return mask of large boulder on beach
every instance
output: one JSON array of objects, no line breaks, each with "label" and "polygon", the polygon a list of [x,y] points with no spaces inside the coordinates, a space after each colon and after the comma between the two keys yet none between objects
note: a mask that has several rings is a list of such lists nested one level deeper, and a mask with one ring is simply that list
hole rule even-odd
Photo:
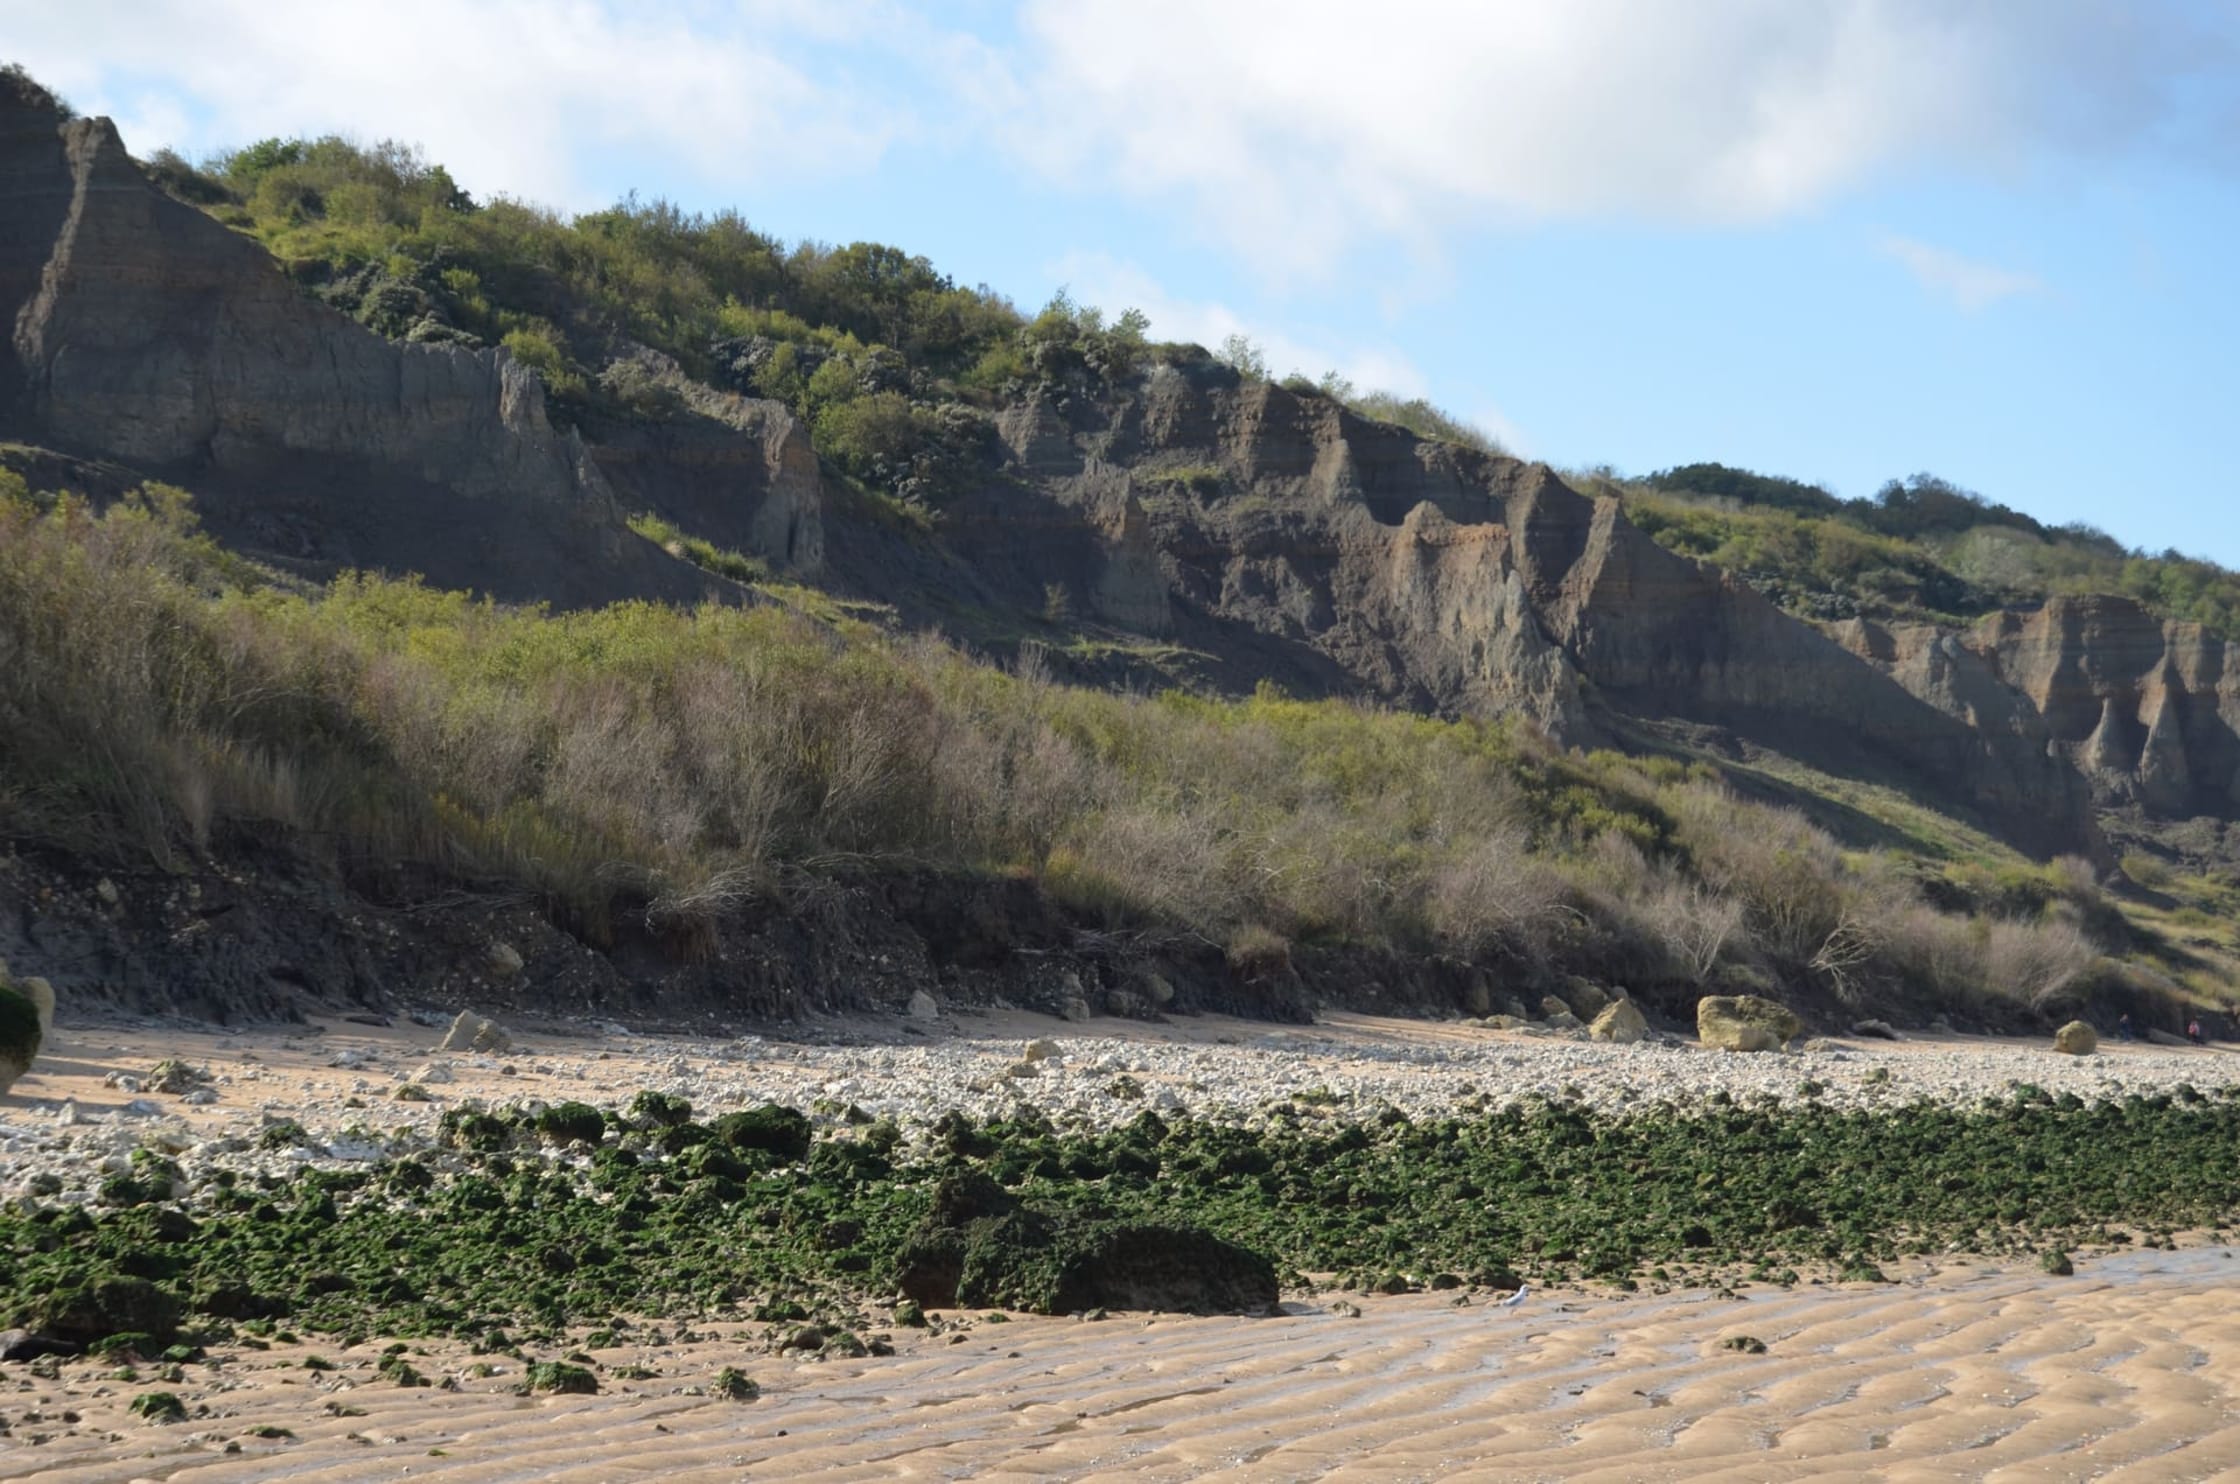
[{"label": "large boulder on beach", "polygon": [[1578,976],[1567,978],[1563,1001],[1582,1022],[1591,1024],[1615,1001],[1626,997],[1622,990],[1614,994],[1592,981]]},{"label": "large boulder on beach", "polygon": [[1614,1044],[1635,1044],[1645,1039],[1649,1031],[1645,1017],[1629,998],[1621,998],[1607,1005],[1589,1027],[1588,1034],[1593,1041]]},{"label": "large boulder on beach", "polygon": [[2097,1035],[2093,1027],[2082,1021],[2070,1021],[2056,1031],[2054,1039],[2054,1051],[2069,1055],[2088,1055],[2097,1051]]},{"label": "large boulder on beach", "polygon": [[1584,1029],[1584,1024],[1563,999],[1551,994],[1543,997],[1541,1003],[1542,1015],[1548,1026],[1559,1030],[1574,1031]]},{"label": "large boulder on beach", "polygon": [[494,1021],[464,1009],[457,1016],[440,1044],[439,1050],[450,1052],[465,1052],[500,1055],[510,1050],[512,1045],[510,1035]]},{"label": "large boulder on beach", "polygon": [[92,1274],[68,1281],[31,1299],[27,1311],[17,1316],[30,1331],[80,1347],[120,1334],[144,1335],[159,1348],[170,1343],[178,1328],[180,1304],[167,1290],[144,1278],[119,1274]]},{"label": "large boulder on beach", "polygon": [[1802,1032],[1802,1023],[1794,1013],[1778,1003],[1753,995],[1706,996],[1697,1003],[1697,1025],[1699,1040],[1706,1046],[1738,1052],[1778,1051]]},{"label": "large boulder on beach", "polygon": [[937,1186],[929,1215],[897,1255],[898,1284],[906,1297],[926,1308],[1000,1308],[1061,1315],[1097,1309],[1262,1315],[1273,1311],[1279,1298],[1276,1274],[1268,1258],[1195,1227],[1099,1218],[1025,1204],[982,1172],[949,1175]]},{"label": "large boulder on beach", "polygon": [[4,966],[0,966],[0,1094],[5,1094],[17,1080],[27,1074],[42,1045],[52,1017],[53,996],[44,980],[15,981],[7,976]]}]

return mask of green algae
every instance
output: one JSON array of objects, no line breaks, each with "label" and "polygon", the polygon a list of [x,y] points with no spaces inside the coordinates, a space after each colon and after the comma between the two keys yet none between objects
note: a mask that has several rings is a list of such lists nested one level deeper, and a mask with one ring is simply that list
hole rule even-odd
[{"label": "green algae", "polygon": [[563,1362],[540,1362],[529,1366],[524,1387],[526,1392],[565,1394],[596,1394],[599,1388],[596,1376],[584,1367]]},{"label": "green algae", "polygon": [[151,1423],[169,1424],[184,1421],[188,1415],[185,1406],[176,1394],[168,1392],[151,1392],[137,1395],[129,1405],[129,1411]]},{"label": "green algae", "polygon": [[1391,1112],[1356,1124],[1290,1108],[1258,1130],[1144,1114],[1109,1132],[1060,1132],[1035,1115],[983,1123],[953,1115],[913,1151],[890,1123],[815,1132],[797,1111],[765,1108],[700,1124],[601,1114],[606,1143],[567,1162],[537,1153],[538,1131],[511,1117],[449,1114],[456,1153],[259,1180],[208,1180],[185,1201],[77,1208],[26,1200],[0,1210],[0,1326],[21,1323],[87,1343],[110,1335],[255,1334],[280,1317],[305,1334],[459,1337],[492,1352],[616,1325],[614,1317],[745,1318],[852,1333],[836,1316],[933,1268],[954,1285],[920,1290],[894,1318],[956,1304],[1065,1311],[1115,1306],[1104,1288],[1131,1251],[1150,1249],[1183,1274],[1246,1254],[1288,1284],[1332,1273],[1359,1289],[1533,1282],[1796,1283],[1799,1270],[1870,1282],[1910,1255],[1963,1251],[2021,1258],[2212,1226],[2240,1214],[2240,1104],[2227,1092],[2089,1104],[2025,1091],[1995,1104],[1868,1111],[1755,1103],[1614,1117],[1561,1101],[1416,1121]]}]

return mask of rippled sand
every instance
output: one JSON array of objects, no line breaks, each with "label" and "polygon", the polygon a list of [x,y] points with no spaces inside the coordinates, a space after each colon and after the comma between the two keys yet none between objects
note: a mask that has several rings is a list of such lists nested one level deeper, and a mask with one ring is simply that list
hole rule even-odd
[{"label": "rippled sand", "polygon": [[[1266,1320],[1127,1317],[978,1323],[962,1336],[905,1336],[894,1359],[810,1363],[776,1359],[731,1340],[600,1352],[600,1361],[657,1369],[651,1381],[607,1381],[602,1396],[526,1399],[510,1392],[516,1376],[465,1379],[466,1353],[437,1346],[414,1363],[432,1376],[459,1375],[462,1391],[396,1388],[373,1372],[379,1350],[321,1351],[341,1368],[322,1374],[291,1365],[305,1350],[241,1351],[173,1388],[196,1416],[167,1428],[139,1422],[124,1408],[148,1384],[101,1381],[92,1365],[68,1365],[57,1383],[6,1368],[0,1407],[15,1435],[0,1441],[0,1476],[53,1480],[562,1480],[795,1478],[1792,1480],[1797,1479],[2209,1479],[2240,1470],[2240,1317],[2231,1249],[2215,1247],[2104,1259],[2063,1280],[2017,1270],[1957,1267],[1896,1285],[1620,1300],[1537,1293],[1513,1310],[1431,1294],[1367,1301],[1359,1319],[1306,1303]],[[723,1365],[739,1365],[765,1387],[754,1403],[696,1395]],[[1740,1334],[1764,1341],[1762,1356],[1723,1347]],[[293,1439],[256,1439],[257,1426],[287,1427]]]}]

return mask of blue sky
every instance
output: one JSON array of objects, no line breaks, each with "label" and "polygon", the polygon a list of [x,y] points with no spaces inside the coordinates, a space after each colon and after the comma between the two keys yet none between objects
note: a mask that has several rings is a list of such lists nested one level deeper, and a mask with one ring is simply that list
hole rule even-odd
[{"label": "blue sky", "polygon": [[1254,337],[1274,366],[1427,396],[1538,459],[1639,472],[1701,458],[1815,479],[1848,496],[1924,469],[2054,521],[2090,520],[2132,545],[2240,556],[2240,0],[1483,0],[1473,4],[1244,0],[733,0],[675,4],[450,0],[311,7],[260,0],[0,0],[0,48],[87,111],[114,115],[137,153],[169,144],[191,157],[267,135],[333,131],[417,142],[473,190],[590,210],[632,189],[697,208],[736,207],[779,236],[892,241],[1033,308],[1063,285],[1084,302],[1142,307],[1169,338]]}]

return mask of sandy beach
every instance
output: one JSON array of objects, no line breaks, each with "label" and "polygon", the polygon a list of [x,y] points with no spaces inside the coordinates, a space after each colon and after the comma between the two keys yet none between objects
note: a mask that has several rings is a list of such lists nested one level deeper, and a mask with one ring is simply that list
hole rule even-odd
[{"label": "sandy beach", "polygon": [[[224,1346],[168,1384],[188,1416],[157,1427],[126,1410],[154,1381],[116,1378],[114,1360],[0,1365],[0,1476],[58,1480],[959,1478],[1364,1479],[2206,1479],[2240,1466],[2240,1310],[2228,1301],[2237,1266],[2229,1246],[2202,1237],[2180,1248],[2080,1257],[2073,1278],[2020,1265],[1934,1258],[1890,1271],[1894,1282],[1615,1295],[1603,1289],[1535,1291],[1508,1307],[1491,1291],[1288,1297],[1280,1314],[1259,1320],[1115,1314],[1103,1321],[939,1313],[929,1331],[893,1330],[894,1356],[813,1360],[769,1352],[761,1326],[639,1324],[591,1355],[603,1374],[598,1396],[523,1397],[520,1361],[447,1342],[412,1345],[407,1359],[437,1385],[401,1388],[380,1372],[381,1340],[346,1349],[321,1337]],[[2001,1086],[2018,1067],[2042,1079],[2112,1079],[2120,1088],[2226,1083],[2240,1060],[2216,1051],[2127,1048],[2076,1060],[2018,1043],[1906,1041],[1746,1059],[1679,1049],[1601,1048],[1369,1020],[1284,1031],[1230,1022],[1072,1027],[1024,1016],[952,1023],[929,1035],[837,1025],[808,1040],[696,1043],[542,1027],[500,1057],[436,1056],[437,1029],[331,1023],[315,1033],[64,1026],[49,1057],[0,1106],[0,1196],[156,1141],[188,1167],[349,1161],[420,1139],[443,1108],[467,1099],[611,1098],[644,1085],[686,1084],[711,1105],[823,1088],[871,1106],[881,1094],[859,1062],[925,1052],[942,1070],[884,1095],[905,1113],[949,1077],[1004,1082],[986,1098],[1017,1099],[1023,1034],[1056,1036],[1059,1066],[1030,1080],[1061,1108],[1067,1065],[1095,1084],[1125,1069],[1182,1099],[1228,1064],[1232,1093],[1280,1064],[1301,1086],[1347,1086],[1363,1102],[1441,1081],[1483,1095],[1488,1056],[1574,1056],[1598,1084],[1673,1076],[1706,1097],[1733,1079],[1857,1085],[1860,1098]],[[209,1069],[208,1098],[168,1096],[133,1084],[165,1055]],[[313,1148],[264,1151],[243,1135],[283,1117],[318,1132]],[[396,1101],[393,1089],[439,1060],[448,1074],[426,1103]],[[714,1380],[728,1366],[755,1379],[758,1400],[725,1399]]]},{"label": "sandy beach", "polygon": [[[1512,1309],[1433,1293],[1364,1301],[1359,1318],[1314,1302],[1262,1320],[1115,1317],[1102,1323],[1018,1318],[907,1340],[893,1359],[786,1363],[718,1337],[601,1354],[657,1373],[589,1397],[530,1399],[512,1394],[517,1375],[472,1378],[464,1351],[434,1346],[414,1363],[461,1389],[399,1389],[374,1372],[378,1348],[244,1351],[176,1390],[192,1415],[171,1428],[151,1428],[124,1410],[136,1390],[76,1363],[56,1382],[8,1377],[0,1474],[57,1481],[446,1478],[460,1481],[773,1478],[1597,1480],[2004,1479],[2210,1479],[2240,1468],[2240,1313],[2228,1302],[2235,1267],[2229,1247],[2102,1259],[2070,1279],[1962,1265],[1888,1285],[1620,1300],[1537,1293]],[[764,1394],[750,1403],[708,1394],[724,1365],[750,1370]],[[1763,1355],[1724,1348],[1742,1335],[1763,1341]],[[298,1363],[315,1352],[338,1369],[307,1373]]]}]

